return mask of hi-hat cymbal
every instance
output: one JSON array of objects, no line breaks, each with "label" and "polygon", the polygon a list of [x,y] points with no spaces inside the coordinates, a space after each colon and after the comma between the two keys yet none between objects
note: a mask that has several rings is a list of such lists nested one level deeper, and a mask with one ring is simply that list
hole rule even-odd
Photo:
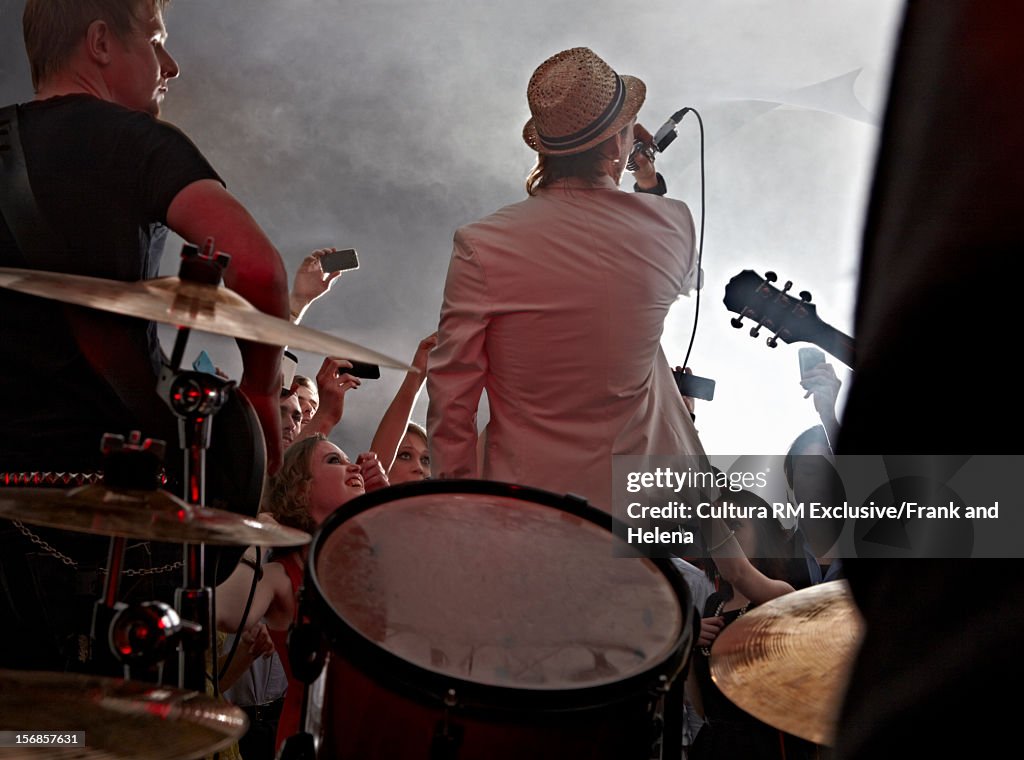
[{"label": "hi-hat cymbal", "polygon": [[834,581],[816,585],[782,596],[754,609],[725,628],[713,644],[711,651],[711,675],[721,691],[738,706],[769,725],[819,744],[830,745],[835,737],[837,719],[855,656],[863,634],[863,623],[845,581]]},{"label": "hi-hat cymbal", "polygon": [[109,489],[101,485],[87,485],[67,491],[49,488],[28,488],[0,489],[0,518],[25,522],[30,524],[92,534],[175,543],[199,543],[217,545],[299,546],[308,543],[311,537],[303,531],[217,509],[196,507],[162,490],[149,491]]},{"label": "hi-hat cymbal", "polygon": [[412,369],[408,364],[346,340],[265,314],[235,292],[225,287],[180,280],[177,276],[130,282],[102,279],[55,272],[0,267],[0,286],[41,297],[149,320],[262,343],[293,348],[323,355],[377,364],[381,366],[407,370]]},{"label": "hi-hat cymbal", "polygon": [[14,757],[47,760],[54,758],[84,758],[100,760],[186,760],[203,757],[231,745],[246,731],[248,720],[240,708],[195,692],[137,682],[75,674],[0,670],[0,731],[22,732],[85,732],[85,744],[76,748],[63,744],[34,745],[18,748],[0,749],[0,758]]}]

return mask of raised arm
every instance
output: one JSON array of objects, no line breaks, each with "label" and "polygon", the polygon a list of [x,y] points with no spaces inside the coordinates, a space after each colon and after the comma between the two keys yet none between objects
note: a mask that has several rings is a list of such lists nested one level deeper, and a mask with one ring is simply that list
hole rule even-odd
[{"label": "raised arm", "polygon": [[427,377],[427,365],[429,353],[437,345],[437,332],[421,340],[411,364],[418,372],[408,372],[380,422],[369,449],[377,453],[386,472],[390,470],[407,429],[411,415],[419,394]]},{"label": "raised arm", "polygon": [[736,538],[735,531],[730,529],[723,519],[715,518],[711,520],[711,541],[709,545],[709,551],[723,579],[730,583],[734,588],[755,604],[760,604],[793,591],[794,587],[784,580],[773,579],[765,575],[750,562]]}]

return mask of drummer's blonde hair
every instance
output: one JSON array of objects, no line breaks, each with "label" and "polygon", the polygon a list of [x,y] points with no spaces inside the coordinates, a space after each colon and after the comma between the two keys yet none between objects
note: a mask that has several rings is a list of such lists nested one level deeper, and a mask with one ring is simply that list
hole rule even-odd
[{"label": "drummer's blonde hair", "polygon": [[314,449],[319,442],[329,440],[323,435],[318,433],[293,443],[285,452],[282,466],[279,471],[268,479],[264,492],[262,509],[271,513],[278,522],[284,525],[311,533],[315,532],[317,526],[309,511],[309,496],[312,479],[311,466]]}]

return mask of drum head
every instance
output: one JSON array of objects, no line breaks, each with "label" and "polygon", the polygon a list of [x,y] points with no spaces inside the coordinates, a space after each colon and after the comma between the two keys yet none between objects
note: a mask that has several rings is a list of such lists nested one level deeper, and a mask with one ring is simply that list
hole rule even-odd
[{"label": "drum head", "polygon": [[316,538],[310,571],[314,588],[332,619],[327,625],[350,630],[395,658],[426,673],[477,685],[541,692],[580,690],[622,682],[651,672],[681,653],[691,636],[686,591],[681,579],[670,580],[671,569],[647,559],[615,557],[609,516],[578,502],[531,489],[469,481],[447,483],[436,481],[387,489],[353,501],[327,521]]}]

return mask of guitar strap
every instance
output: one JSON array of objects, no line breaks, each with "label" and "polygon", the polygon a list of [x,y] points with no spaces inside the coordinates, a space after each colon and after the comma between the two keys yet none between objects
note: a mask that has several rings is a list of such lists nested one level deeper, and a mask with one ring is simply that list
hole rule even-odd
[{"label": "guitar strap", "polygon": [[36,203],[31,187],[18,127],[17,106],[13,104],[0,109],[0,212],[8,227],[21,254],[23,264],[32,256],[61,251],[64,247],[42,215]]}]

